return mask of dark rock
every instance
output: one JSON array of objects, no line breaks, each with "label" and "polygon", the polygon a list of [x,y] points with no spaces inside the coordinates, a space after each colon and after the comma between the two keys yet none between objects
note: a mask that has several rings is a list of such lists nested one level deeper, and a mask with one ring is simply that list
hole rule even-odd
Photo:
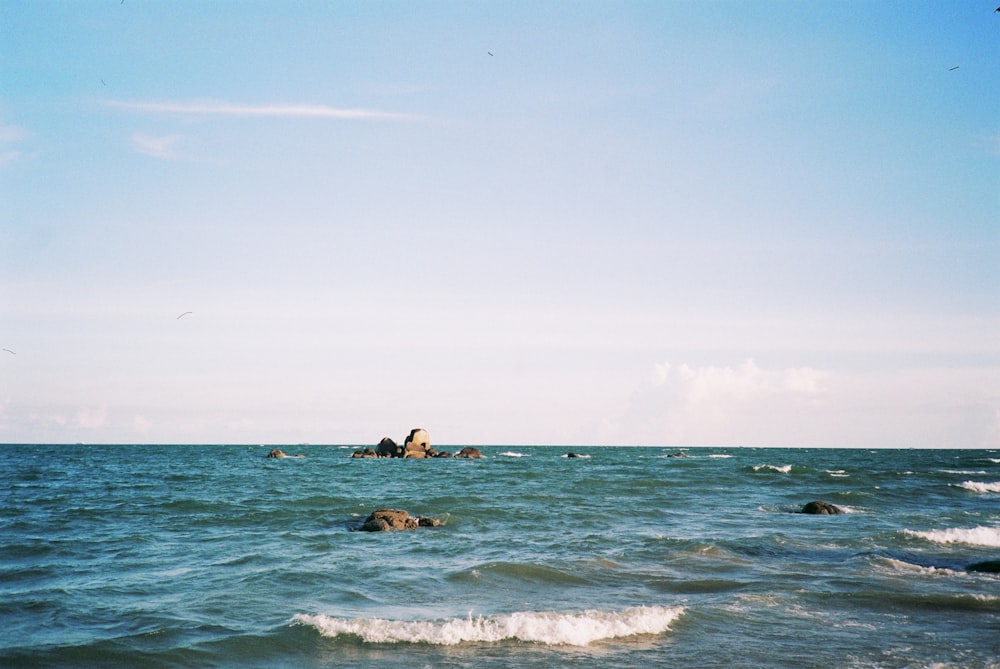
[{"label": "dark rock", "polygon": [[841,514],[844,512],[838,507],[824,501],[813,501],[804,505],[800,512],[804,514],[825,515],[834,515]]},{"label": "dark rock", "polygon": [[460,458],[483,458],[483,454],[479,449],[472,447],[465,447],[453,457]]},{"label": "dark rock", "polygon": [[371,513],[358,530],[368,532],[410,530],[422,527],[438,527],[441,523],[436,518],[410,516],[407,511],[395,509],[381,509]]},{"label": "dark rock", "polygon": [[352,458],[377,458],[379,457],[375,450],[371,448],[364,448],[366,449],[356,451],[352,454]]},{"label": "dark rock", "polygon": [[669,458],[684,458],[689,457],[684,453],[679,451],[666,456]]},{"label": "dark rock", "polygon": [[450,452],[446,451],[441,451],[443,452],[438,452],[432,457],[437,458],[452,458],[453,456]]},{"label": "dark rock", "polygon": [[1000,573],[1000,560],[988,560],[971,564],[966,567],[966,571],[990,573]]},{"label": "dark rock", "polygon": [[566,455],[567,458],[579,458],[582,456],[581,455],[575,452],[568,452]]},{"label": "dark rock", "polygon": [[278,449],[272,449],[266,457],[269,458],[284,458],[288,457],[282,450]]},{"label": "dark rock", "polygon": [[384,437],[379,443],[376,448],[377,456],[381,458],[394,457],[402,457],[402,450],[390,437]]}]

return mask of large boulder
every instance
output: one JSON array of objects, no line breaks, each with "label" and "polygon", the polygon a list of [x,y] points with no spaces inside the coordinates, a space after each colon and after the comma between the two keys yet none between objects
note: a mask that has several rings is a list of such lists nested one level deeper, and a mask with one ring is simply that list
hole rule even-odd
[{"label": "large boulder", "polygon": [[463,449],[454,455],[454,457],[459,458],[483,458],[483,454],[479,449],[472,447],[464,447]]},{"label": "large boulder", "polygon": [[413,517],[406,510],[391,509],[381,509],[371,513],[358,530],[367,532],[411,530],[423,527],[436,527],[441,525],[440,521],[429,517]]},{"label": "large boulder", "polygon": [[384,437],[375,448],[377,456],[381,458],[396,457],[402,457],[402,450],[390,437]]},{"label": "large boulder", "polygon": [[422,458],[429,457],[430,445],[429,433],[424,429],[420,428],[416,428],[411,430],[410,434],[406,437],[403,447],[403,458]]},{"label": "large boulder", "polygon": [[842,509],[834,505],[824,501],[813,501],[804,505],[800,512],[804,514],[825,515],[835,515],[844,513]]}]

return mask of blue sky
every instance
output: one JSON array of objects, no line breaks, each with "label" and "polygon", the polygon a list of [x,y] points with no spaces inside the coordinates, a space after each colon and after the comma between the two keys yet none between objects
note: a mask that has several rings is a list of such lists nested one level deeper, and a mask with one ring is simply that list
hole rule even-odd
[{"label": "blue sky", "polygon": [[40,3],[14,0],[0,7],[0,347],[0,442],[371,443],[425,426],[436,443],[930,447],[1000,447],[1000,14],[985,2],[224,2],[127,0]]}]

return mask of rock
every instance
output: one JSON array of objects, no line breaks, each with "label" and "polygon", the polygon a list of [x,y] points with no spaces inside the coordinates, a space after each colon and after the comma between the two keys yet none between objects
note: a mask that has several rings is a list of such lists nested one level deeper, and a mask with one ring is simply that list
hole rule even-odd
[{"label": "rock", "polygon": [[579,458],[582,456],[581,455],[575,452],[568,452],[566,455],[567,458]]},{"label": "rock", "polygon": [[364,448],[366,449],[356,451],[352,454],[351,458],[377,458],[379,457],[375,450],[371,448]]},{"label": "rock", "polygon": [[684,453],[679,451],[666,456],[669,458],[684,458],[689,457]]},{"label": "rock", "polygon": [[403,458],[422,458],[427,457],[427,452],[430,447],[430,442],[429,433],[424,429],[420,428],[416,428],[411,430],[410,434],[405,438],[403,449]]},{"label": "rock", "polygon": [[803,506],[800,513],[807,514],[830,515],[835,515],[845,513],[838,507],[824,501],[812,501]]},{"label": "rock", "polygon": [[441,451],[443,452],[438,452],[432,457],[437,458],[452,458],[453,456],[450,452],[446,451]]},{"label": "rock", "polygon": [[460,458],[483,458],[483,454],[479,449],[472,447],[465,447],[460,451],[453,457]]},{"label": "rock", "polygon": [[436,527],[441,525],[439,520],[428,517],[413,517],[406,510],[391,509],[381,509],[371,513],[358,530],[368,532],[410,530],[422,527]]},{"label": "rock", "polygon": [[384,437],[379,443],[376,448],[376,455],[381,458],[394,457],[402,457],[402,450],[390,437]]},{"label": "rock", "polygon": [[288,457],[282,450],[278,449],[272,449],[266,457],[269,458],[284,458]]},{"label": "rock", "polygon": [[1000,573],[1000,560],[988,560],[971,564],[966,567],[966,571],[990,573]]}]

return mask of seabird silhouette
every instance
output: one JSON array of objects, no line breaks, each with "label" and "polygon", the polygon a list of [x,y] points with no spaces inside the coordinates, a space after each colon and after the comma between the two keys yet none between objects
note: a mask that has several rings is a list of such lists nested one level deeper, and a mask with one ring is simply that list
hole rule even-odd
[{"label": "seabird silhouette", "polygon": [[186,311],[178,316],[177,319],[178,320],[189,314],[193,314],[193,312],[191,311]]},{"label": "seabird silhouette", "polygon": [[488,55],[493,56],[495,55],[493,53],[488,51]]},{"label": "seabird silhouette", "polygon": [[955,66],[951,68],[950,67],[949,71],[953,71],[959,69],[959,66]]},{"label": "seabird silhouette", "polygon": [[13,355],[15,355],[17,354],[13,351],[7,348],[3,348],[2,350],[7,352]]}]

